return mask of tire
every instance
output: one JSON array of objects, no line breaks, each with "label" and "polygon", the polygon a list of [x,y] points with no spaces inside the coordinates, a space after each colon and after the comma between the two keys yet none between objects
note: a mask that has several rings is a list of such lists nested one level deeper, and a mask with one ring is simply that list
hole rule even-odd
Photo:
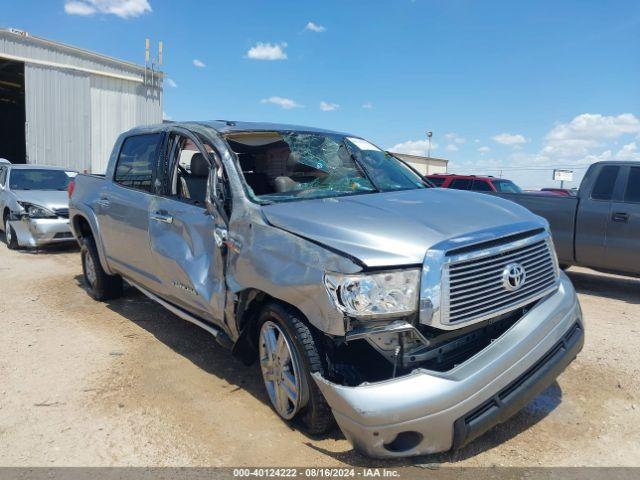
[{"label": "tire", "polygon": [[81,238],[81,257],[83,272],[83,277],[91,297],[98,301],[104,301],[114,299],[120,297],[123,292],[123,279],[118,275],[108,275],[102,267],[93,237],[89,236]]},{"label": "tire", "polygon": [[[303,321],[299,313],[292,308],[273,302],[265,307],[258,320],[258,351],[263,381],[273,409],[282,418],[287,421],[300,420],[307,433],[314,435],[324,434],[334,428],[335,422],[329,406],[311,376],[315,371],[323,375],[324,370],[321,359],[321,353],[310,329]],[[278,365],[278,361],[273,358],[269,361],[269,350],[266,344],[268,330],[274,333],[276,345],[281,348],[280,341],[285,341],[290,357],[289,365]],[[284,374],[291,378],[292,373],[299,387],[295,402],[289,397],[285,398],[288,409],[283,408],[285,401],[279,404],[277,391],[287,390],[291,383],[284,381]],[[282,388],[273,379],[278,376],[281,371],[280,382]]]},{"label": "tire", "polygon": [[16,250],[20,248],[15,231],[9,223],[10,214],[6,214],[4,219],[5,239],[8,249],[12,250]]}]

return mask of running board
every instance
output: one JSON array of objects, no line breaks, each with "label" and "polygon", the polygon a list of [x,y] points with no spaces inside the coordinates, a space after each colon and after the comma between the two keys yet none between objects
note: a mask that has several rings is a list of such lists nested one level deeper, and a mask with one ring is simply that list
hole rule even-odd
[{"label": "running board", "polygon": [[218,335],[225,337],[227,335],[218,328],[208,324],[191,315],[183,310],[167,302],[133,282],[127,280],[128,283],[137,289],[150,299],[158,303],[168,310],[182,319],[194,324],[207,331],[218,340]]}]

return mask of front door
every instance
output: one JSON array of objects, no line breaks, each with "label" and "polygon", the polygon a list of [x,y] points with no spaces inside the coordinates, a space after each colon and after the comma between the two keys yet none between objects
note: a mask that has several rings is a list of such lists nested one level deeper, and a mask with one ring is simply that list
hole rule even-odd
[{"label": "front door", "polygon": [[606,256],[610,269],[622,272],[635,273],[640,273],[640,167],[634,166],[624,166],[623,171],[624,186],[617,192],[612,205],[607,232],[606,247]]},{"label": "front door", "polygon": [[106,183],[100,193],[96,208],[100,219],[102,239],[105,245],[109,263],[128,278],[153,291],[158,291],[159,279],[154,275],[153,260],[149,241],[149,211],[154,196],[152,192],[155,178],[155,170],[164,135],[157,133],[136,135],[127,138],[122,145],[117,162],[112,183]]},{"label": "front door", "polygon": [[163,294],[166,300],[183,308],[205,320],[219,324],[223,324],[226,287],[224,275],[224,259],[222,250],[216,245],[214,233],[218,215],[207,208],[206,201],[213,149],[197,137],[188,132],[172,133],[167,144],[167,169],[170,173],[166,187],[165,195],[156,196],[151,205],[149,217],[149,231],[151,248],[154,256],[155,276],[161,280]]}]

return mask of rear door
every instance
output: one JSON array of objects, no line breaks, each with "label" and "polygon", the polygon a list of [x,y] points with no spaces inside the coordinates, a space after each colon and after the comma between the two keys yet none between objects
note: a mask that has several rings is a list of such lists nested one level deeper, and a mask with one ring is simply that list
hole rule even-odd
[{"label": "rear door", "polygon": [[640,273],[640,166],[622,166],[621,171],[622,186],[614,193],[606,240],[606,259],[608,263],[608,268],[618,271],[632,273]]},{"label": "rear door", "polygon": [[113,183],[105,181],[97,203],[101,226],[101,235],[109,261],[120,272],[130,279],[155,292],[158,290],[159,280],[153,273],[153,258],[150,247],[148,229],[149,210],[153,197],[154,183],[156,179],[156,167],[164,138],[164,133],[149,133],[130,136],[124,140],[119,153],[113,177]]},{"label": "rear door", "polygon": [[600,268],[608,268],[609,263],[606,257],[606,242],[607,230],[610,224],[614,194],[621,184],[621,167],[617,165],[609,165],[605,164],[592,166],[594,179],[589,185],[585,185],[586,191],[581,190],[580,201],[578,208],[576,223],[575,246],[576,261],[580,264]]},{"label": "rear door", "polygon": [[222,217],[207,204],[212,161],[219,157],[212,147],[203,140],[190,132],[181,129],[171,132],[166,149],[166,169],[168,175],[163,187],[165,193],[154,198],[150,208],[149,221],[149,235],[153,255],[154,275],[161,280],[164,297],[169,301],[208,321],[221,324],[223,320],[226,287],[224,277],[223,250],[215,244],[215,228],[224,224]]}]

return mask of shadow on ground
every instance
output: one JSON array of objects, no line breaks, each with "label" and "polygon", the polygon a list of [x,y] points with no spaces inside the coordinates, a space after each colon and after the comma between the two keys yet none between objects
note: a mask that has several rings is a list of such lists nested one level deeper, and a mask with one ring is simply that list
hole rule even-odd
[{"label": "shadow on ground", "polygon": [[589,270],[585,271],[578,271],[570,269],[566,272],[571,280],[577,292],[581,294],[610,298],[616,300],[624,301],[631,304],[640,304],[640,279],[636,278],[605,274]]},{"label": "shadow on ground", "polygon": [[[153,335],[157,339],[204,371],[248,392],[260,401],[268,405],[269,400],[263,386],[258,364],[247,366],[231,355],[228,351],[216,344],[211,335],[198,327],[182,320],[148,298],[132,287],[126,287],[125,294],[122,298],[107,303],[108,308],[133,322]],[[523,410],[509,420],[458,451],[403,459],[384,461],[384,465],[393,466],[452,463],[463,460],[495,447],[509,440],[547,416],[561,402],[562,392],[558,384],[554,383]],[[344,438],[338,428],[323,437],[311,437],[307,435],[307,446],[337,460],[353,466],[381,466],[381,461],[365,457],[352,450],[337,453],[323,448],[317,444],[317,440],[338,440]],[[76,281],[84,288],[83,276],[77,276]],[[304,433],[302,429],[295,425],[291,428]]]}]

